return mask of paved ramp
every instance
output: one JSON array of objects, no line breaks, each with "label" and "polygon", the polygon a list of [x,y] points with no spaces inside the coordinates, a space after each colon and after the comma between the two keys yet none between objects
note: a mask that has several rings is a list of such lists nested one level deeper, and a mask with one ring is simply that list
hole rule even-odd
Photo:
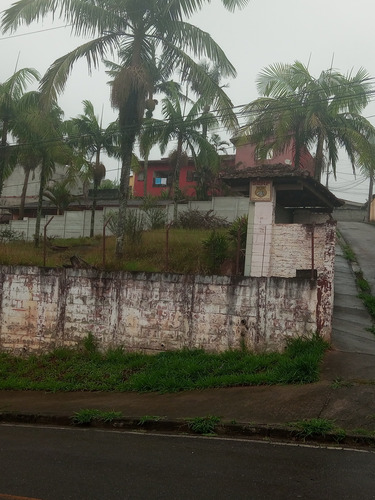
[{"label": "paved ramp", "polygon": [[[337,245],[336,250],[334,287],[335,287],[333,320],[332,343],[333,350],[326,355],[322,374],[323,378],[335,379],[358,380],[364,381],[375,380],[375,335],[368,330],[373,324],[372,320],[362,301],[358,297],[358,292],[355,281],[355,276],[339,245]],[[368,225],[364,223],[347,223],[339,222],[338,227],[340,232],[356,254],[365,278],[370,281],[367,274],[371,274],[375,267],[373,263],[367,264],[368,254],[375,251],[375,228],[370,228],[373,232],[373,242],[363,236],[368,232]],[[353,240],[357,240],[358,238],[362,239],[360,244],[353,244]],[[352,233],[352,225],[356,225],[355,230]],[[369,250],[366,245],[372,245]]]}]

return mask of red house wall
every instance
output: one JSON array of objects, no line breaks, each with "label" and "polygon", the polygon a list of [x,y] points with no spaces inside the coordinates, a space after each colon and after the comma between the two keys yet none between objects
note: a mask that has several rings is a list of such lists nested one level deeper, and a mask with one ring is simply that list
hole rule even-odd
[{"label": "red house wall", "polygon": [[[161,174],[165,176],[164,179],[170,177],[170,182],[172,182],[173,171],[169,163],[169,158],[163,158],[160,160],[150,160],[148,164],[147,175],[147,194],[157,197],[161,195],[163,191],[168,191],[171,185],[155,185],[154,180],[157,174]],[[196,193],[195,189],[197,184],[195,180],[188,180],[188,173],[191,179],[194,179],[195,166],[193,161],[191,158],[186,166],[181,167],[179,179],[179,187],[186,197],[195,197]],[[140,173],[134,175],[133,197],[144,197],[144,181],[139,179],[143,173],[141,169]],[[227,155],[222,157],[223,167],[234,166],[235,162],[235,158],[234,155]],[[145,162],[141,162],[142,168]]]},{"label": "red house wall", "polygon": [[[168,157],[160,160],[149,160],[147,172],[147,194],[157,197],[161,195],[163,191],[168,191],[170,187],[170,183],[172,180],[173,171],[169,163]],[[188,197],[195,197],[195,191],[196,181],[187,181],[188,172],[195,172],[195,167],[193,161],[189,161],[188,165],[181,167],[180,174],[179,187],[184,194]],[[139,179],[140,175],[142,178],[142,171],[135,175],[133,194],[136,197],[144,197],[144,181]],[[155,178],[170,179],[169,183],[165,184],[155,184],[154,180]],[[140,163],[143,167],[143,162]]]}]

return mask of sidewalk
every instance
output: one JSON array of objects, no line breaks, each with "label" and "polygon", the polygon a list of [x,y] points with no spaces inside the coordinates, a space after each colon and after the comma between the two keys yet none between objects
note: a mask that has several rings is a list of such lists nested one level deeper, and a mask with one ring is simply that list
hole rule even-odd
[{"label": "sidewalk", "polygon": [[181,424],[189,418],[211,415],[219,416],[227,425],[221,428],[233,434],[236,430],[243,435],[248,430],[251,435],[282,435],[282,428],[286,432],[290,423],[304,419],[319,418],[334,420],[336,425],[351,434],[358,434],[358,429],[375,431],[375,337],[365,329],[371,326],[371,319],[357,295],[353,273],[338,247],[335,271],[335,299],[332,350],[326,354],[321,371],[321,380],[317,383],[298,386],[275,386],[243,387],[186,392],[174,394],[100,393],[56,393],[0,391],[0,420],[13,421],[68,424],[76,411],[88,408],[106,411],[121,411],[125,419],[116,423],[117,427],[142,429],[139,424],[140,417],[151,416],[163,417],[159,422],[148,423],[148,430],[168,430],[187,429]]}]

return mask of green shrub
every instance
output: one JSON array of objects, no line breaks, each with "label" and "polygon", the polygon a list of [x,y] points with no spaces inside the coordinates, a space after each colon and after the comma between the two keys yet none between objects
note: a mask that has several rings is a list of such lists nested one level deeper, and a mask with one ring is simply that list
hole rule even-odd
[{"label": "green shrub", "polygon": [[213,273],[218,273],[221,265],[227,257],[228,255],[229,242],[225,234],[222,234],[212,230],[208,239],[203,241],[203,245],[207,264],[208,266],[208,272]]},{"label": "green shrub", "polygon": [[240,248],[243,249],[246,247],[247,232],[248,222],[248,216],[243,216],[239,217],[233,221],[228,230],[229,238],[236,248],[238,243],[238,239],[240,239]]},{"label": "green shrub", "polygon": [[[145,224],[145,217],[140,211],[132,209],[128,209],[126,212],[124,225],[125,231],[125,241],[132,244],[140,244],[144,230]],[[110,230],[113,234],[117,234],[117,229],[119,217],[119,212],[109,212],[107,216],[111,217],[108,226]]]},{"label": "green shrub", "polygon": [[145,221],[148,229],[152,230],[155,229],[159,229],[163,228],[166,224],[166,212],[165,208],[157,205],[157,199],[149,195],[144,198],[142,207],[141,208],[145,215]]},{"label": "green shrub", "polygon": [[176,226],[185,229],[215,229],[228,226],[227,219],[219,217],[211,210],[204,212],[194,209],[189,209],[179,213],[177,221]]},{"label": "green shrub", "polygon": [[23,234],[23,233],[12,230],[9,226],[5,225],[0,229],[0,242],[5,242],[22,240],[24,239]]}]

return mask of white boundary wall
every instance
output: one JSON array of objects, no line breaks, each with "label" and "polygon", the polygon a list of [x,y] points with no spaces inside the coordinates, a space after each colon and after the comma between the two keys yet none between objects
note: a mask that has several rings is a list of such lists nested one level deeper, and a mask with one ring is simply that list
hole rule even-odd
[{"label": "white boundary wall", "polygon": [[[214,198],[210,201],[190,201],[186,204],[178,204],[178,210],[179,212],[191,209],[206,212],[210,210],[214,211],[217,216],[225,218],[230,222],[234,221],[238,217],[248,214],[249,206],[249,198],[245,197],[220,197]],[[61,216],[54,216],[47,228],[47,236],[61,238],[71,238],[88,237],[90,233],[91,210],[83,211],[67,211]],[[29,219],[18,221],[14,220],[9,223],[11,229],[22,234],[25,240],[34,240],[36,219]],[[118,208],[106,208],[102,211],[96,211],[94,233],[96,235],[101,235],[103,231],[103,223],[109,216],[111,212],[117,212]],[[173,220],[173,203],[165,207],[168,222]],[[45,216],[41,222],[40,234],[43,234],[45,226],[52,216]],[[131,210],[140,210],[139,207],[130,207]],[[105,234],[111,234],[108,226]]]}]

